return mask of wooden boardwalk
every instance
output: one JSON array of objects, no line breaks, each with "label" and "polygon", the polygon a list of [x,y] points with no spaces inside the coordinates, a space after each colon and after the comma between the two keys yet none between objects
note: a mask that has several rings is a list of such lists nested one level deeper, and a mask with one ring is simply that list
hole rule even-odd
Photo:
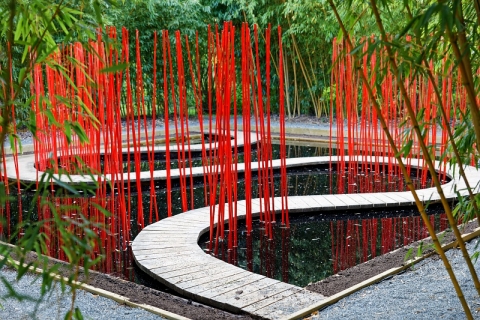
[{"label": "wooden boardwalk", "polygon": [[[20,169],[19,176],[19,180],[26,185],[31,184],[35,184],[42,176],[46,172],[37,171],[35,167],[35,158],[34,154],[18,155],[18,165]],[[68,184],[96,184],[99,180],[99,176],[95,174],[75,175],[77,174],[52,174],[55,180]],[[166,170],[155,170],[152,177],[149,171],[142,171],[140,174],[140,181],[149,182],[151,179],[156,180],[165,180],[167,176]],[[15,165],[12,157],[6,157],[6,171],[8,179],[12,181],[17,181]],[[136,182],[136,177],[134,173],[130,173],[130,179],[128,179],[128,173],[123,173],[123,181],[130,180],[131,184]],[[202,152],[202,144],[192,144],[189,149],[193,152]],[[203,171],[202,167],[193,167],[193,176],[203,176]],[[243,132],[237,135],[237,146],[241,148],[244,144]],[[154,146],[154,153],[164,153],[167,147],[163,145]],[[179,169],[171,169],[171,177],[175,178],[179,176]],[[252,145],[257,143],[256,134],[252,133],[250,139]],[[169,149],[171,153],[177,153],[177,147],[174,142]],[[112,175],[106,174],[100,178],[112,181]],[[147,147],[140,147],[140,153],[147,153]],[[126,147],[121,150],[125,154],[129,151]],[[216,149],[216,143],[212,143],[212,148]],[[119,180],[121,175],[117,175],[115,179]],[[44,180],[44,182],[56,182],[49,180]],[[206,144],[206,149],[209,150],[209,144]],[[235,132],[231,132],[232,138]]]},{"label": "wooden boardwalk", "polygon": [[[186,212],[145,227],[134,240],[132,246],[134,257],[139,267],[154,278],[183,295],[214,306],[236,312],[242,311],[261,317],[273,319],[282,318],[324,299],[322,295],[250,272],[226,263],[204,253],[198,245],[198,240],[201,235],[209,230],[210,224],[209,217],[210,209],[206,207]],[[288,198],[289,213],[312,211],[313,212],[399,206],[410,206],[414,204],[414,199],[410,192],[392,192],[386,193],[298,196]],[[467,195],[465,183],[458,175],[458,169],[448,167],[447,174],[452,180],[441,187],[448,199],[454,199],[458,194]],[[37,179],[37,173],[34,167],[34,155],[19,156],[20,170],[20,179],[27,183],[34,183]],[[287,159],[287,167],[299,167],[326,164],[331,160],[336,161],[336,157],[328,157],[318,157]],[[434,187],[417,191],[420,199],[425,202],[434,202],[440,199],[438,192]],[[479,192],[480,172],[471,166],[465,168],[471,186],[475,187],[475,193]],[[92,176],[69,175],[56,177],[67,183],[92,182]],[[13,160],[7,159],[7,173],[12,175],[11,179],[16,180]],[[241,220],[245,215],[245,201],[238,201],[238,215]],[[153,179],[166,179],[166,171],[161,170],[153,172]],[[252,202],[253,215],[258,215],[260,208],[259,200],[255,198]],[[142,172],[140,179],[148,181],[152,178],[149,172]],[[203,176],[203,167],[192,169],[195,176]],[[280,168],[280,160],[273,160],[273,167]],[[280,199],[275,197],[274,202],[276,208],[280,208]],[[171,170],[172,178],[179,174],[177,170]],[[252,169],[256,171],[257,163],[252,163]],[[243,164],[239,164],[239,172],[243,171]],[[412,161],[414,167],[420,165]]]},{"label": "wooden boardwalk", "polygon": [[[198,240],[202,234],[209,231],[209,207],[186,212],[158,222],[144,228],[133,242],[132,249],[137,265],[149,275],[183,295],[210,305],[235,312],[242,311],[265,318],[274,319],[282,318],[324,299],[322,295],[285,283],[250,272],[226,263],[204,253],[198,245]],[[324,211],[399,206],[410,206],[414,204],[414,199],[410,192],[300,196],[289,197],[289,212]],[[452,180],[441,187],[449,200],[455,198],[458,191],[462,196],[467,194],[464,181],[458,177],[458,169],[450,168],[446,173]],[[287,166],[304,165],[329,162],[329,157],[317,157],[313,158],[287,159]],[[417,191],[420,199],[425,202],[437,202],[440,198],[435,187]],[[473,167],[466,167],[465,169],[471,186],[476,186],[475,192],[479,192],[480,172]],[[238,201],[238,219],[245,217],[245,201]],[[259,215],[259,200],[255,198],[252,202],[252,211],[255,216]],[[275,207],[279,209],[280,198],[274,198]]]}]

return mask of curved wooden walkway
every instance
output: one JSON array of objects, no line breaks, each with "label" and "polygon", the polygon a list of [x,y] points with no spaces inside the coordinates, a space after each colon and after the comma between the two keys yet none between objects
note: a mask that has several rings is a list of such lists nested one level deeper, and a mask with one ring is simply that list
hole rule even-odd
[{"label": "curved wooden walkway", "polygon": [[[198,241],[201,235],[209,230],[209,222],[210,209],[206,207],[186,212],[160,221],[144,228],[133,242],[132,249],[137,265],[144,271],[154,278],[183,295],[213,306],[236,312],[242,311],[258,316],[271,319],[279,319],[324,299],[322,295],[308,291],[302,288],[265,277],[228,264],[204,253],[198,245]],[[312,211],[324,211],[399,206],[410,206],[414,204],[414,199],[410,192],[391,192],[387,193],[376,193],[300,196],[288,197],[289,213]],[[447,198],[452,200],[457,197],[457,192],[462,195],[468,194],[464,181],[458,176],[458,168],[447,168],[447,174],[452,180],[441,187]],[[287,159],[287,166],[329,163],[331,157],[305,158]],[[480,171],[468,165],[465,169],[471,186],[475,188],[475,192],[479,193]],[[417,191],[422,202],[435,202],[441,198],[434,187]],[[240,219],[245,216],[245,201],[239,201],[237,214]],[[256,198],[252,203],[252,213],[259,216],[260,204]],[[276,208],[280,208],[280,197],[273,200]],[[224,219],[228,220],[228,210],[224,210],[227,215]],[[414,167],[419,165],[412,160]]]},{"label": "curved wooden walkway", "polygon": [[[140,268],[169,287],[184,295],[214,306],[235,312],[242,311],[266,318],[277,319],[293,313],[323,299],[322,295],[288,284],[249,272],[224,262],[204,253],[197,243],[200,236],[209,230],[209,222],[210,209],[206,207],[186,212],[158,222],[143,229],[133,242],[132,247],[135,259]],[[410,192],[300,196],[289,197],[289,212],[324,211],[414,205],[414,199]],[[455,199],[457,190],[462,196],[467,194],[465,182],[458,177],[458,169],[449,168],[446,173],[452,180],[441,187],[448,199]],[[26,184],[36,182],[37,178],[33,155],[19,156],[20,178]],[[330,157],[312,157],[287,159],[287,167],[325,164],[330,161]],[[69,183],[87,183],[97,180],[96,176],[68,175],[55,175],[56,179]],[[434,202],[440,199],[435,187],[417,191],[420,199],[425,202]],[[475,188],[475,193],[479,192],[480,172],[471,166],[465,168],[471,186]],[[9,179],[16,180],[13,159],[9,158],[6,163]],[[153,172],[153,179],[166,180],[166,170],[159,170]],[[245,201],[239,201],[237,214],[240,219],[245,216]],[[258,215],[260,208],[259,200],[255,199],[252,203],[253,215]],[[141,172],[140,180],[149,181],[152,177],[149,172]],[[195,167],[193,171],[194,176],[203,176],[203,167]],[[273,199],[275,208],[280,208],[280,198]],[[273,160],[273,167],[280,167],[280,160]],[[178,175],[178,170],[171,170],[172,177]],[[239,163],[238,169],[241,173],[245,167]],[[256,171],[257,163],[252,163],[252,169]],[[165,150],[158,146],[155,151],[160,152]],[[135,175],[131,175],[130,180],[135,182]],[[192,145],[192,150],[202,146]],[[331,157],[334,162],[337,157]],[[105,179],[111,178],[106,174]],[[128,173],[124,173],[125,180]],[[42,172],[37,172],[40,177]]]},{"label": "curved wooden walkway", "polygon": [[[18,155],[18,165],[20,169],[18,179],[25,184],[35,184],[42,176],[45,172],[37,171],[35,167],[35,158],[34,154]],[[98,183],[99,175],[53,174],[54,180],[73,185],[82,183],[93,184]],[[165,170],[155,170],[152,176],[149,171],[142,171],[140,174],[140,181],[148,182],[151,180],[166,180],[167,175]],[[15,165],[12,157],[6,158],[6,171],[8,179],[12,181],[17,181]],[[136,182],[136,176],[134,172],[128,173],[126,172],[115,177],[118,182],[122,175],[124,181]],[[192,167],[194,177],[199,176],[203,176],[203,167]],[[192,144],[189,149],[193,152],[202,152],[202,144]],[[244,144],[243,133],[240,132],[237,136],[237,146],[242,147]],[[166,146],[161,145],[154,147],[154,153],[164,153],[166,150]],[[179,169],[171,169],[171,177],[179,176]],[[252,145],[257,143],[256,134],[251,134],[250,140]],[[111,174],[106,174],[101,177],[109,181],[113,180]],[[171,153],[177,153],[177,147],[174,143],[170,149]],[[147,153],[147,147],[140,147],[140,153]],[[121,150],[125,154],[129,151],[126,147]],[[216,144],[212,143],[212,148],[216,148]],[[54,182],[56,181],[45,180],[44,182]],[[207,151],[209,147],[207,143]],[[230,134],[233,136],[233,132]],[[129,174],[130,178],[128,179]]]}]

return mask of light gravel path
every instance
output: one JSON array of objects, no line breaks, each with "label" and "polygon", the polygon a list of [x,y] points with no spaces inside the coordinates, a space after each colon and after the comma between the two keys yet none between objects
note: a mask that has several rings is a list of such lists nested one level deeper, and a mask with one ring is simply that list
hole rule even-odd
[{"label": "light gravel path", "polygon": [[[0,310],[0,320],[40,319],[39,320],[63,319],[71,304],[71,296],[68,286],[63,294],[58,283],[49,295],[45,296],[43,301],[38,306],[37,312],[34,314],[36,303],[32,301],[24,301],[20,302],[13,298],[4,299],[8,292],[3,282],[0,286],[1,307]],[[122,319],[140,319],[144,320],[157,319],[165,319],[140,308],[132,308],[118,303],[112,300],[98,296],[82,290],[77,290],[76,306],[79,307],[85,319],[105,320]],[[40,298],[41,279],[36,279],[36,275],[30,274],[26,274],[19,282],[15,282],[16,272],[10,269],[1,269],[0,274],[7,279],[17,292],[23,295],[27,295],[35,299]]]},{"label": "light gravel path", "polygon": [[[361,290],[320,311],[317,315],[313,316],[311,320],[326,319],[466,319],[465,315],[442,261],[438,258],[428,258],[418,264],[408,271]],[[480,299],[476,291],[460,250],[452,249],[446,253],[472,312],[476,319],[480,319]],[[466,245],[471,255],[480,249],[474,247],[480,244],[480,239],[475,239]],[[480,259],[474,266],[480,275]]]}]

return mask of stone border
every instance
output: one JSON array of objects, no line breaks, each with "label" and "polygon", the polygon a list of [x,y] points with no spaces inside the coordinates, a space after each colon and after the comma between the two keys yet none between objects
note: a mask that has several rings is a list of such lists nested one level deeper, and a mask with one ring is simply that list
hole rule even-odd
[{"label": "stone border", "polygon": [[[201,235],[210,229],[210,208],[206,207],[189,211],[160,221],[144,228],[132,243],[132,250],[136,263],[146,273],[183,295],[217,307],[235,312],[243,311],[261,317],[275,319],[293,314],[308,306],[313,305],[326,298],[322,295],[250,272],[226,263],[204,253],[198,245],[198,241]],[[324,211],[414,205],[414,199],[410,192],[399,192],[352,194],[293,196],[288,198],[289,212]],[[453,180],[441,186],[447,199],[452,200],[457,197],[457,191],[461,195],[467,195],[465,181],[459,177],[456,167],[447,167],[446,174]],[[287,167],[320,164],[327,164],[330,160],[337,161],[337,157],[320,157],[287,159]],[[440,201],[440,197],[435,187],[416,191],[420,199],[423,203]],[[479,192],[480,172],[474,167],[466,166],[465,170],[471,186],[475,186],[474,192]],[[237,201],[238,210],[237,215],[240,219],[245,217],[245,201]],[[259,199],[253,199],[252,204],[252,214],[258,217],[260,209]],[[277,210],[281,205],[281,198],[276,198],[272,201]],[[421,167],[423,162],[412,159],[412,167]],[[379,158],[379,162],[386,163],[387,158]],[[436,161],[436,169],[440,170],[440,163]],[[274,167],[279,167],[279,162],[274,162]],[[228,220],[228,209],[224,219]]]}]

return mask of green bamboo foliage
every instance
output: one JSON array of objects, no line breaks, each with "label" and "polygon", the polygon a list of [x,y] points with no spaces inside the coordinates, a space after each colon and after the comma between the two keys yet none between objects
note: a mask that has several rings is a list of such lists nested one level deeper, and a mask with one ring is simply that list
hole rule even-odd
[{"label": "green bamboo foliage", "polygon": [[[468,190],[470,201],[467,203],[472,206],[479,225],[480,225],[480,214],[473,190],[466,177],[463,167],[464,163],[462,159],[469,158],[461,155],[461,151],[455,139],[455,135],[450,126],[446,125],[443,129],[447,131],[449,141],[454,155],[454,161],[458,166],[459,172],[465,181]],[[423,68],[418,68],[415,70],[425,74],[433,85],[434,93],[437,99],[437,103],[442,117],[445,121],[448,117],[442,97],[439,85],[428,63],[427,58],[430,54],[424,49],[419,54],[417,59],[411,58],[412,62],[414,60],[423,64]],[[412,30],[415,37],[415,42],[417,48],[429,48],[430,44],[426,40],[422,39],[422,30],[423,26],[420,22],[412,25]],[[407,1],[405,4],[405,9],[407,13],[407,17],[412,21],[419,21],[418,17],[413,17],[413,10]],[[443,77],[447,77],[452,76],[444,71]],[[478,9],[478,2],[475,2],[475,8]],[[477,21],[480,21],[478,14],[477,10]],[[472,218],[470,216],[466,216],[467,220]],[[445,51],[445,48],[439,48]],[[459,129],[456,135],[459,135]]]},{"label": "green bamboo foliage", "polygon": [[[397,60],[402,53],[394,52],[392,43],[385,30],[379,9],[376,2],[371,0],[371,9],[374,15],[381,37],[381,43],[387,54],[390,67],[397,78],[399,87],[407,108],[413,131],[416,133],[423,155],[431,173],[445,209],[451,226],[456,235],[465,258],[466,262],[469,266],[475,285],[478,291],[478,279],[458,230],[456,223],[449,206],[444,196],[433,166],[432,154],[424,143],[421,127],[417,120],[417,117],[413,109],[406,90],[401,79],[402,71],[398,67]],[[428,221],[423,203],[419,199],[414,188],[410,183],[406,170],[394,141],[391,136],[377,100],[378,98],[375,94],[365,74],[360,73],[362,80],[366,85],[368,93],[374,106],[377,111],[382,127],[385,132],[398,161],[402,171],[414,197],[419,211],[431,235],[440,256],[450,277],[461,303],[468,318],[472,318],[471,312],[458,283],[448,260],[439,243],[436,235]],[[333,9],[340,25],[344,36],[351,48],[355,48],[354,47],[349,34],[332,0],[328,0]],[[359,63],[358,56],[354,55],[357,64]],[[424,58],[421,56],[418,62],[422,63]],[[464,78],[468,79],[468,73]],[[464,86],[466,82],[464,79]]]},{"label": "green bamboo foliage", "polygon": [[[51,67],[64,71],[60,65],[48,57],[61,47],[60,43],[67,43],[74,39],[78,41],[95,37],[96,28],[102,25],[101,6],[106,3],[98,0],[73,2],[66,0],[55,1],[39,0],[20,1],[16,0],[8,0],[0,2],[0,146],[0,162],[4,157],[5,139],[9,138],[11,147],[18,147],[20,142],[16,133],[14,119],[15,109],[30,110],[30,103],[35,97],[27,89],[32,80],[31,72],[37,63],[44,62]],[[103,228],[99,223],[95,223],[81,215],[81,208],[72,204],[65,205],[53,202],[49,188],[38,189],[31,202],[31,207],[25,209],[31,214],[35,205],[50,210],[52,214],[38,221],[25,219],[17,224],[12,239],[17,243],[15,247],[0,242],[0,268],[12,263],[11,259],[17,260],[20,264],[12,264],[17,270],[18,280],[32,268],[41,268],[40,300],[44,299],[57,284],[54,275],[60,269],[59,265],[50,265],[47,257],[43,255],[52,241],[50,235],[53,230],[58,230],[62,245],[60,249],[65,256],[68,264],[63,271],[68,279],[60,281],[62,291],[69,290],[72,295],[70,307],[64,319],[82,318],[81,312],[75,305],[76,291],[81,269],[86,267],[84,274],[88,277],[88,269],[98,263],[101,256],[94,257],[93,253],[98,239],[97,231]],[[9,297],[21,300],[34,298],[18,295],[3,275],[0,280],[9,290]],[[9,197],[6,190],[8,186],[4,182],[0,182],[0,206],[4,206]],[[73,187],[65,187],[78,195],[87,191],[80,186]],[[30,123],[31,132],[35,135],[37,129],[33,119]],[[44,181],[55,179],[50,172],[43,175]],[[78,218],[74,219],[65,214],[75,210]],[[28,256],[37,253],[37,259],[31,261]],[[85,6],[91,11],[89,15],[84,11]],[[24,212],[20,206],[19,211]]]},{"label": "green bamboo foliage", "polygon": [[436,188],[439,195],[450,225],[455,235],[476,287],[478,293],[480,294],[480,283],[476,271],[470,258],[460,232],[457,225],[457,222],[453,216],[452,211],[441,187],[441,184],[436,173],[431,154],[424,141],[422,132],[410,99],[400,74],[395,53],[392,48],[388,43],[389,40],[383,25],[383,22],[381,17],[375,0],[371,0],[371,6],[377,22],[378,27],[382,37],[392,70],[398,80],[397,82],[406,105],[408,113],[412,122],[413,129],[418,138],[418,142],[422,150],[424,158],[426,162]]}]

